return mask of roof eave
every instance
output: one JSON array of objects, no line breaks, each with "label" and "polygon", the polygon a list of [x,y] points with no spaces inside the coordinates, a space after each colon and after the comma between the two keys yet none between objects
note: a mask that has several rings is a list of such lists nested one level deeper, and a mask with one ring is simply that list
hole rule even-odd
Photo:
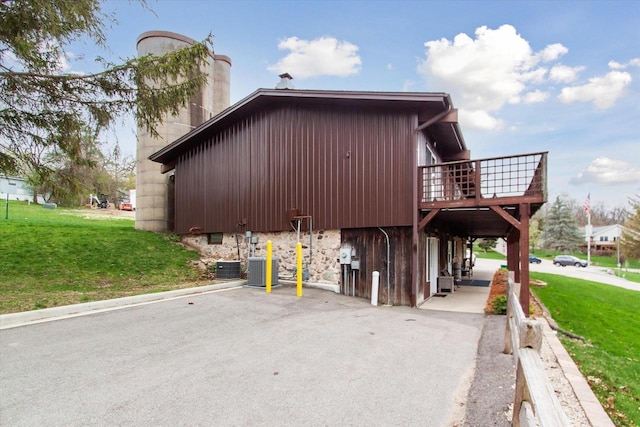
[{"label": "roof eave", "polygon": [[[350,91],[307,90],[289,89],[285,90],[279,89],[262,89],[257,90],[207,121],[148,157],[152,161],[165,164],[170,162],[181,152],[180,147],[197,136],[206,132],[217,124],[253,103],[260,98],[281,98],[310,99],[343,100],[366,101],[366,100],[388,102],[442,102],[447,105],[451,105],[450,94],[442,93],[408,92],[372,92]],[[462,135],[456,122],[456,133],[459,137],[463,147]]]}]

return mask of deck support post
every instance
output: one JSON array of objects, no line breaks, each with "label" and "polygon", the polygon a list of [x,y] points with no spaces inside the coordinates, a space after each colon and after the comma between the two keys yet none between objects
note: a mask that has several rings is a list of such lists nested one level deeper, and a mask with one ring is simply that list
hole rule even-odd
[{"label": "deck support post", "polygon": [[507,264],[508,270],[514,272],[514,281],[520,284],[520,262],[519,257],[520,251],[519,244],[520,234],[520,230],[516,229],[513,229],[507,238]]},{"label": "deck support post", "polygon": [[520,249],[520,271],[521,275],[520,280],[520,303],[526,317],[529,317],[529,306],[530,302],[529,287],[529,264],[528,260],[529,256],[529,226],[530,204],[524,203],[520,205]]}]

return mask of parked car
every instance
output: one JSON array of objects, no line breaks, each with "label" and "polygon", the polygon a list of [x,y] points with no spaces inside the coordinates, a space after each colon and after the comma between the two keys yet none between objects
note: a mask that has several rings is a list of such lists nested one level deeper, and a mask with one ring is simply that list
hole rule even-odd
[{"label": "parked car", "polygon": [[534,255],[529,255],[529,263],[534,263],[539,264],[543,261],[542,260]]},{"label": "parked car", "polygon": [[556,266],[562,266],[573,265],[577,267],[587,267],[588,263],[586,261],[573,256],[567,255],[559,255],[554,258],[553,263]]}]

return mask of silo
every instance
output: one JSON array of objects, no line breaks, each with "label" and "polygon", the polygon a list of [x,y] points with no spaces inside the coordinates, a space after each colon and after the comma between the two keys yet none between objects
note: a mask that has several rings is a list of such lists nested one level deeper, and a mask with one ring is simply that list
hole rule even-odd
[{"label": "silo", "polygon": [[[150,161],[148,157],[228,107],[230,102],[230,74],[231,60],[225,55],[215,55],[211,52],[209,61],[202,71],[208,75],[207,82],[200,92],[191,98],[185,107],[176,115],[167,116],[157,129],[160,138],[154,138],[144,129],[138,127],[137,136],[136,171],[137,202],[136,211],[136,228],[150,231],[161,232],[173,231],[173,173],[162,174],[158,164]],[[194,40],[176,33],[161,31],[152,31],[141,34],[137,41],[137,50],[139,57],[148,54],[162,55],[194,44]]]}]

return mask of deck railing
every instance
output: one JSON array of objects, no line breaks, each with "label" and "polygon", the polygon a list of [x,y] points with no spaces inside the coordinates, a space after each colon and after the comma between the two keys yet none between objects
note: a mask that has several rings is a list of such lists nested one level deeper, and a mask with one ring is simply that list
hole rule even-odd
[{"label": "deck railing", "polygon": [[419,167],[419,192],[418,196],[421,203],[433,203],[473,199],[503,198],[527,196],[543,196],[546,201],[547,152],[511,156],[451,162]]}]

